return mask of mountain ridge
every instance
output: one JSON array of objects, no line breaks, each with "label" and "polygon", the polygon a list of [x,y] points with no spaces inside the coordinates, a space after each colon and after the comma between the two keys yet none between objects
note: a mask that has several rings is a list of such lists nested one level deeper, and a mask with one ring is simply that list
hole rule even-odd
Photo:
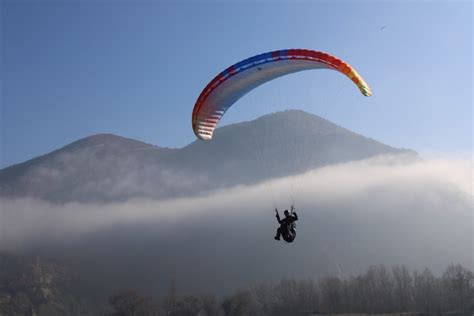
[{"label": "mountain ridge", "polygon": [[213,141],[196,140],[181,148],[166,148],[111,134],[96,134],[76,141],[44,155],[0,170],[0,197],[23,197],[30,196],[52,201],[109,202],[141,197],[158,199],[190,195],[218,188],[260,182],[268,179],[301,173],[310,169],[338,163],[364,159],[378,155],[407,153],[416,156],[415,152],[404,149],[398,149],[346,129],[318,116],[299,110],[289,110],[264,115],[254,120],[227,125],[216,129]]}]

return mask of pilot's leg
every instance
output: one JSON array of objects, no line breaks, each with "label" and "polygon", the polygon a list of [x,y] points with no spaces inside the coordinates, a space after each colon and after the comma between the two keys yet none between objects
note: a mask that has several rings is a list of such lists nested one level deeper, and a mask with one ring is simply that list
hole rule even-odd
[{"label": "pilot's leg", "polygon": [[280,226],[277,230],[277,235],[273,238],[279,241],[282,234],[282,229]]}]

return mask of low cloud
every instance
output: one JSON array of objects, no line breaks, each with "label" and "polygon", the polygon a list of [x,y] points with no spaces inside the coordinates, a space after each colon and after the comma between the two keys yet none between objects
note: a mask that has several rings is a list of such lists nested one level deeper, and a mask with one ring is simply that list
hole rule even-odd
[{"label": "low cloud", "polygon": [[[210,289],[227,289],[255,279],[258,274],[264,280],[283,276],[306,277],[320,273],[348,274],[365,269],[370,264],[407,264],[418,269],[425,265],[441,269],[451,262],[459,262],[472,269],[473,194],[472,161],[464,159],[435,159],[406,162],[403,157],[385,156],[357,162],[348,163],[317,169],[302,175],[278,179],[259,184],[215,191],[198,197],[163,200],[130,200],[120,203],[94,204],[69,203],[60,205],[33,199],[1,200],[0,217],[1,221],[0,246],[2,250],[35,252],[44,247],[53,248],[60,244],[71,253],[89,247],[98,249],[105,246],[96,240],[108,240],[107,248],[112,252],[119,237],[121,244],[117,252],[139,245],[160,249],[160,253],[149,259],[149,250],[135,253],[135,260],[146,255],[148,264],[160,265],[161,269],[180,269],[182,274],[189,273],[187,263],[199,261],[203,266],[200,272]],[[274,241],[273,236],[277,225],[272,208],[286,209],[293,201],[299,213],[298,234],[295,243],[288,245]],[[220,274],[225,275],[237,259],[241,262],[235,268],[246,272],[246,277],[233,280],[232,286],[218,279]],[[198,280],[190,289],[200,289]],[[289,273],[286,264],[295,268]]]}]

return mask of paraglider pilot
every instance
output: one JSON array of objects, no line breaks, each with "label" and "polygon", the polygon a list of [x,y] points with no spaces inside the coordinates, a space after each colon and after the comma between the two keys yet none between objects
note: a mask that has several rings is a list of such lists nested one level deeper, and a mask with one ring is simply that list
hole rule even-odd
[{"label": "paraglider pilot", "polygon": [[276,240],[280,240],[281,235],[286,242],[291,242],[295,239],[296,235],[296,231],[294,227],[294,222],[298,220],[298,217],[296,213],[293,206],[291,206],[291,213],[287,210],[284,211],[285,218],[280,220],[280,216],[277,208],[275,208],[276,216],[277,219],[280,226],[277,230],[277,235],[273,238]]}]

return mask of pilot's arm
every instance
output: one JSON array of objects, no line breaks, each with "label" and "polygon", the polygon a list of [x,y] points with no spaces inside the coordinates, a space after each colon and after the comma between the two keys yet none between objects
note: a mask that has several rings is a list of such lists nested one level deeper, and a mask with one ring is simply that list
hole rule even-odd
[{"label": "pilot's arm", "polygon": [[282,222],[279,215],[277,208],[275,208],[276,216],[278,223],[280,223],[281,225]]}]

